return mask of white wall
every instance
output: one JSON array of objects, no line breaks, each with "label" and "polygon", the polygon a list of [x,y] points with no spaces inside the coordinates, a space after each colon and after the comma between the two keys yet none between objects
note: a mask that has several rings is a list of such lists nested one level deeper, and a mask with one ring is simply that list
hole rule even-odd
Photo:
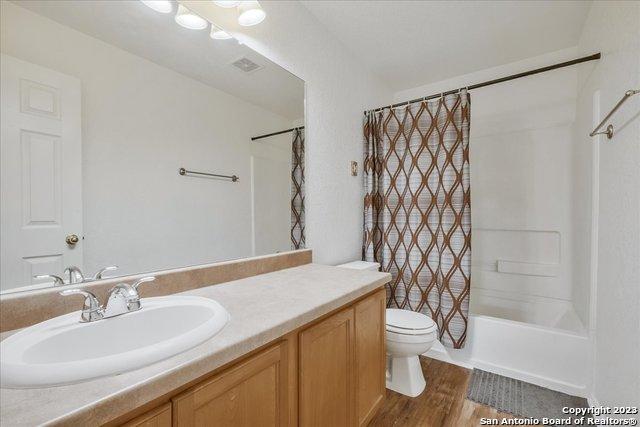
[{"label": "white wall", "polygon": [[[572,128],[575,112],[576,86],[579,65],[474,90],[471,95],[470,163],[472,206],[472,311],[483,313],[483,301],[490,301],[495,315],[523,321],[537,317],[534,305],[540,301],[561,304],[572,300],[572,278],[575,269],[572,258],[574,233],[588,233],[588,227],[576,231],[572,225],[575,212],[572,204],[575,182],[588,181],[590,175],[573,173],[572,166],[574,154]],[[568,49],[395,93],[396,103],[575,58],[576,49]],[[497,260],[539,264],[550,276],[502,273],[497,271]],[[587,312],[587,303],[583,302],[582,314]],[[517,268],[531,268],[528,263]],[[582,329],[579,324],[570,329]],[[557,319],[540,319],[549,322]]]},{"label": "white wall", "polygon": [[267,14],[266,20],[258,26],[245,28],[238,26],[235,10],[223,10],[209,2],[181,1],[188,7],[222,26],[252,48],[306,81],[305,115],[306,119],[306,192],[307,246],[312,249],[315,262],[332,264],[361,258],[362,241],[363,183],[361,173],[356,177],[350,176],[350,160],[361,162],[363,156],[362,141],[362,114],[365,109],[382,105],[391,98],[391,91],[369,71],[356,61],[351,53],[334,37],[298,2],[269,1],[261,3]]},{"label": "white wall", "polygon": [[[290,127],[290,121],[232,96],[6,2],[2,2],[2,52],[79,78],[82,83],[84,240],[85,270],[91,272],[104,265],[119,264],[121,273],[134,272],[250,256],[252,252],[250,136]],[[190,169],[240,175],[239,183],[179,176],[176,171],[182,166]],[[283,222],[290,221],[287,213]]]},{"label": "white wall", "polygon": [[[582,68],[579,74],[579,96],[577,104],[577,142],[584,148],[581,156],[594,159],[592,167],[597,174],[597,259],[597,280],[592,285],[591,331],[595,339],[594,384],[594,399],[604,406],[640,406],[640,157],[640,96],[636,95],[621,108],[612,119],[617,135],[611,140],[604,138],[593,139],[587,136],[591,130],[628,89],[640,89],[640,2],[594,2],[587,19],[578,48],[580,53],[602,52],[602,59],[590,67]],[[588,282],[584,282],[580,292],[589,294]],[[595,143],[598,149],[592,153],[591,148]],[[599,102],[594,102],[594,95],[599,97]],[[600,113],[595,117],[594,109]]]}]

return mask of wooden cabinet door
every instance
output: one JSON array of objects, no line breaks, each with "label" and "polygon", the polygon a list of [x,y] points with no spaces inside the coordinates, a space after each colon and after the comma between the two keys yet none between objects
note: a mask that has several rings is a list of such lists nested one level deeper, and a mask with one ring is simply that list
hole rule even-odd
[{"label": "wooden cabinet door", "polygon": [[167,403],[142,415],[134,419],[123,425],[123,427],[171,427],[172,423],[172,418],[171,403]]},{"label": "wooden cabinet door", "polygon": [[289,426],[288,389],[289,380],[287,340],[259,353],[207,380],[173,399],[173,420],[175,426],[224,426],[235,427],[276,426]]},{"label": "wooden cabinet door", "polygon": [[339,312],[301,332],[299,338],[300,349],[299,358],[299,421],[301,426],[330,426],[335,427],[355,425],[356,420],[355,407],[354,310],[350,308]]},{"label": "wooden cabinet door", "polygon": [[363,426],[367,425],[383,403],[386,391],[386,379],[385,375],[386,365],[385,336],[386,293],[383,289],[361,301],[355,305],[355,331],[356,377],[356,398],[358,425]]}]

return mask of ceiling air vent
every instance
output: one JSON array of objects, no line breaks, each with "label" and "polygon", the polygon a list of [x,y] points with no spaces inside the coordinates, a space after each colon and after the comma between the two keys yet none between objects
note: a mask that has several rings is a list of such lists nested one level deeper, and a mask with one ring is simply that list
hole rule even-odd
[{"label": "ceiling air vent", "polygon": [[262,68],[263,67],[259,65],[249,59],[245,57],[239,59],[232,63],[232,65],[246,73],[249,73],[254,72]]}]

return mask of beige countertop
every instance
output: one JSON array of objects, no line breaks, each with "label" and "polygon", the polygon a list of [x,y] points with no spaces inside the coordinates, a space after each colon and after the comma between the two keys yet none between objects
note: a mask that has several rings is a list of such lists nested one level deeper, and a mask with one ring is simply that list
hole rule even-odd
[{"label": "beige countertop", "polygon": [[105,423],[131,411],[252,351],[294,330],[299,327],[376,289],[390,280],[390,275],[386,273],[360,271],[314,264],[301,266],[184,292],[183,295],[195,295],[215,299],[229,311],[231,319],[220,333],[191,350],[143,368],[122,374],[71,385],[41,389],[0,389],[0,424],[8,426],[53,424],[94,425]]}]

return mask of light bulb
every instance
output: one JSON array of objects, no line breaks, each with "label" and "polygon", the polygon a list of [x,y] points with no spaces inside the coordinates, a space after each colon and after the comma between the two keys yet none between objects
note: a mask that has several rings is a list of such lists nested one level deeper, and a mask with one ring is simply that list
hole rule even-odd
[{"label": "light bulb", "polygon": [[175,21],[180,25],[186,28],[198,30],[206,28],[208,24],[206,20],[196,14],[192,12],[181,4],[178,5],[178,10],[175,17]]},{"label": "light bulb", "polygon": [[233,38],[230,34],[218,27],[212,24],[211,27],[210,36],[212,39],[221,40],[225,40]]},{"label": "light bulb", "polygon": [[220,7],[227,8],[232,8],[237,6],[242,2],[240,1],[225,0],[227,1],[222,0],[224,1],[214,1],[214,5],[215,4]]},{"label": "light bulb", "polygon": [[266,14],[257,1],[252,0],[250,1],[242,1],[238,7],[239,16],[238,19],[238,23],[242,26],[251,26],[256,25],[262,22],[265,18]]},{"label": "light bulb", "polygon": [[162,13],[170,13],[173,8],[172,3],[168,0],[140,0],[143,4],[156,11]]}]

